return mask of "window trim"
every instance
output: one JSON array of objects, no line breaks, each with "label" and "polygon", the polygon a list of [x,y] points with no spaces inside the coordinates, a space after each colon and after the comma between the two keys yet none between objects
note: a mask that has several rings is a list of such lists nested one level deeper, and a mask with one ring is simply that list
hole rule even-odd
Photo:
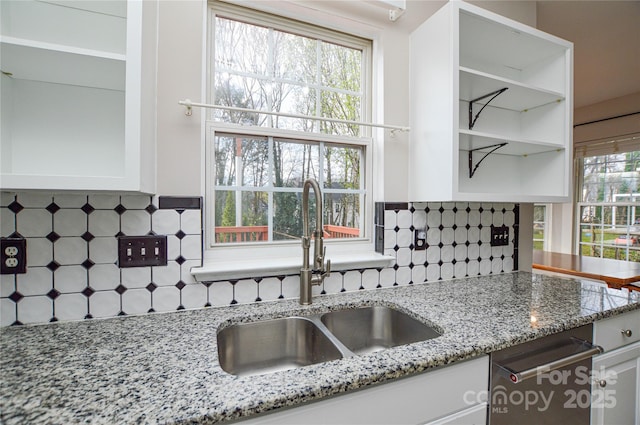
[{"label": "window trim", "polygon": [[[373,236],[373,220],[367,220],[373,213],[373,203],[368,201],[371,196],[368,189],[372,182],[372,178],[367,171],[372,165],[372,159],[368,151],[373,148],[371,139],[366,138],[354,139],[335,136],[329,138],[315,133],[304,133],[283,130],[276,133],[283,133],[276,136],[274,131],[264,132],[262,127],[249,127],[249,132],[246,127],[235,125],[221,125],[211,122],[205,124],[207,133],[212,141],[215,133],[233,134],[287,140],[294,140],[302,142],[332,143],[344,146],[355,146],[364,147],[364,153],[363,165],[364,173],[360,177],[360,186],[366,188],[348,192],[340,190],[322,190],[323,198],[326,193],[350,193],[357,194],[362,196],[360,215],[361,226],[363,237],[335,240],[325,240],[326,245],[336,244],[348,241],[369,241]],[[293,241],[244,242],[235,242],[231,244],[216,244],[213,232],[207,231],[205,248],[211,250],[234,246],[243,246],[249,248],[254,248],[292,245],[297,243]],[[207,178],[207,199],[208,211],[213,211],[215,197],[210,194],[213,183],[212,167],[207,166],[206,170]],[[302,192],[302,187],[292,190],[277,190],[281,188],[270,187],[256,187],[254,191],[262,191],[274,193],[279,192]],[[206,214],[206,229],[211,229],[215,227],[213,214]],[[214,150],[208,145],[208,164],[214,164]],[[316,137],[300,137],[312,134]],[[234,186],[230,186],[227,190],[232,190]],[[227,132],[226,128],[233,129]]]},{"label": "window trim", "polygon": [[[203,268],[194,268],[193,274],[199,280],[225,279],[230,272],[222,270],[231,267],[238,271],[233,276],[263,276],[275,259],[281,259],[284,264],[292,263],[296,266],[286,265],[283,270],[293,273],[299,271],[301,250],[299,242],[273,241],[265,244],[247,243],[228,244],[212,246],[213,232],[209,231],[213,225],[213,198],[210,194],[212,173],[209,166],[212,162],[214,152],[208,144],[210,131],[236,133],[259,136],[271,136],[277,138],[292,138],[300,140],[319,141],[365,146],[366,151],[364,157],[364,183],[366,190],[363,206],[363,237],[359,238],[336,240],[325,240],[328,258],[332,260],[333,270],[363,267],[386,267],[394,258],[375,253],[373,229],[374,194],[379,192],[374,184],[381,184],[381,179],[374,177],[373,164],[380,155],[381,142],[375,140],[384,132],[364,129],[367,137],[355,138],[317,133],[305,133],[289,130],[264,127],[253,127],[221,122],[207,122],[207,113],[203,112],[204,187],[205,195],[204,245]],[[363,96],[362,116],[366,122],[371,122],[375,94],[373,89],[375,38],[370,39],[348,34],[332,28],[324,28],[317,25],[286,17],[220,2],[210,2],[207,6],[207,39],[204,46],[206,60],[203,92],[208,100],[210,84],[213,78],[212,59],[215,45],[211,45],[213,27],[211,23],[216,15],[262,25],[277,25],[278,29],[289,30],[295,34],[319,37],[327,41],[363,50],[362,90]],[[345,44],[345,40],[350,40],[354,45]],[[238,262],[238,258],[251,258]]]}]

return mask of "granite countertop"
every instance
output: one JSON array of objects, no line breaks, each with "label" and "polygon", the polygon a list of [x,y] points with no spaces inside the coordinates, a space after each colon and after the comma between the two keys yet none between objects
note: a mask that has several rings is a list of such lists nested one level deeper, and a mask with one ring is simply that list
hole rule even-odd
[{"label": "granite countertop", "polygon": [[[7,424],[35,424],[212,423],[254,414],[401,377],[589,323],[602,318],[640,308],[640,292],[610,289],[598,284],[521,272],[316,297],[312,306],[301,306],[294,300],[111,319],[6,328],[0,330],[0,422]],[[223,372],[217,361],[216,333],[219,328],[235,322],[287,316],[315,314],[337,309],[373,304],[393,306],[443,330],[443,335],[434,339],[386,350],[281,372],[249,377],[236,377]]]}]

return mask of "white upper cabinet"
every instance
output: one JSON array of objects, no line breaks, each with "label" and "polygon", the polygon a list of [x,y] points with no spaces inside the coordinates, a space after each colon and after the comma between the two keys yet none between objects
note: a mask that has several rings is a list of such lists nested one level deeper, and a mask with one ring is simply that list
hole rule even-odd
[{"label": "white upper cabinet", "polygon": [[1,122],[0,188],[4,190],[40,189],[47,190],[128,191],[150,193],[155,192],[155,119],[157,3],[152,1],[109,0],[105,1],[3,0],[0,5]]},{"label": "white upper cabinet", "polygon": [[446,201],[565,202],[570,199],[570,183],[572,172],[572,44],[538,30],[460,1],[453,1],[448,3],[411,34],[411,132],[409,198],[413,201]]}]

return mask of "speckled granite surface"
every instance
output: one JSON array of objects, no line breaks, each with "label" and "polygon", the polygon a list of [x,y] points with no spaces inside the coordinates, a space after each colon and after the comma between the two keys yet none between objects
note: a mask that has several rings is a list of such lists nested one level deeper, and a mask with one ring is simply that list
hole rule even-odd
[{"label": "speckled granite surface", "polygon": [[[640,294],[608,289],[594,284],[516,271],[516,273],[439,282],[314,298],[313,306],[303,307],[294,300],[260,304],[101,320],[1,329],[0,334],[0,413],[3,424],[38,424],[211,423],[267,411],[407,375],[588,323],[605,317],[640,308]],[[445,331],[441,337],[362,356],[357,356],[287,371],[250,377],[234,377],[222,371],[217,360],[216,333],[218,328],[235,322],[315,313],[367,304],[378,304],[394,306]]]}]

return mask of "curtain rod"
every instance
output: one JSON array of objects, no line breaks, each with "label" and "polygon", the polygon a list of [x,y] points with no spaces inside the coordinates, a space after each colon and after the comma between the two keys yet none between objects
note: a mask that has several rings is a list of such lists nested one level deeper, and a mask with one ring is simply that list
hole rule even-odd
[{"label": "curtain rod", "polygon": [[598,119],[582,123],[576,124],[572,127],[577,127],[601,122],[616,119],[622,118],[633,115],[640,114],[640,111],[635,111],[637,112],[633,112],[619,115],[600,119]]},{"label": "curtain rod", "polygon": [[208,104],[193,102],[189,99],[178,101],[178,104],[186,107],[185,115],[192,116],[192,107],[198,107],[233,111],[254,113],[279,116],[291,118],[306,119],[318,121],[324,121],[338,123],[373,127],[389,129],[393,131],[401,131],[406,132],[410,131],[410,127],[361,122],[356,121],[322,117],[314,117],[305,115],[279,112],[275,112],[244,108]]}]

